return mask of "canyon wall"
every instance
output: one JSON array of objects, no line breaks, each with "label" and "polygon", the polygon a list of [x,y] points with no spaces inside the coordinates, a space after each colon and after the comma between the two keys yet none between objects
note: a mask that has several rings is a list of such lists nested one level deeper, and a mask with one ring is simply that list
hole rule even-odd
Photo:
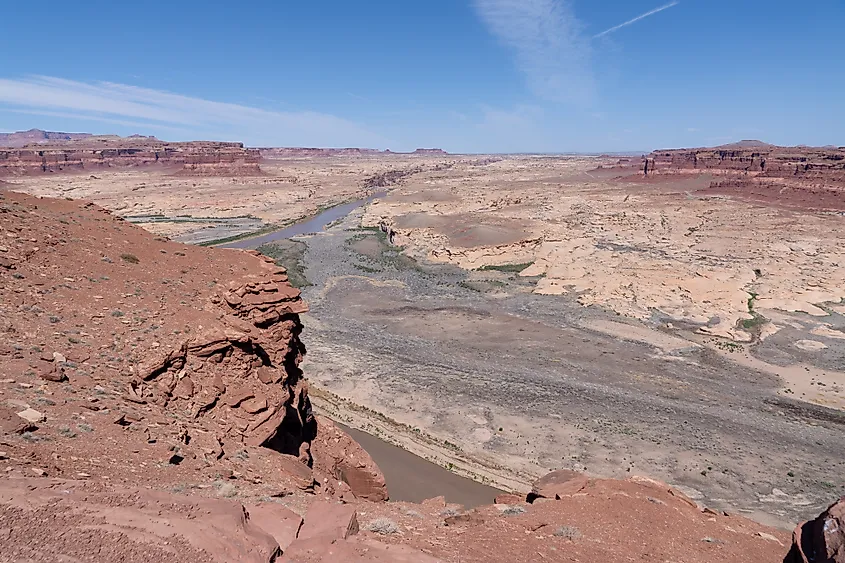
[{"label": "canyon wall", "polygon": [[762,144],[758,146],[665,150],[654,151],[641,160],[641,172],[646,176],[707,174],[713,176],[710,186],[702,191],[733,196],[765,203],[791,207],[845,211],[845,147],[783,147]]},{"label": "canyon wall", "polygon": [[194,142],[174,143],[128,138],[117,141],[105,141],[94,143],[83,140],[51,145],[30,145],[20,148],[0,149],[0,175],[14,176],[56,172],[81,172],[112,168],[153,166],[174,167],[182,174],[199,175],[257,175],[261,173],[259,165],[260,155],[257,149],[247,149],[240,143],[212,142]]}]

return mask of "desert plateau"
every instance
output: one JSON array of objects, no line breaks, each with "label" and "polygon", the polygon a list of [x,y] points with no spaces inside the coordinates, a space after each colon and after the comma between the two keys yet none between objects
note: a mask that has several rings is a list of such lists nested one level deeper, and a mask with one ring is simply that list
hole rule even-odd
[{"label": "desert plateau", "polygon": [[800,3],[715,0],[432,0],[425,2],[174,2],[145,6],[123,2],[47,2],[10,2],[0,20],[0,314],[0,563],[845,563],[845,76],[836,53],[845,52],[845,1]]},{"label": "desert plateau", "polygon": [[457,155],[429,149],[404,154],[362,149],[245,148],[241,143],[165,142],[149,137],[88,136],[30,131],[0,140],[0,288],[0,536],[2,561],[686,561],[812,562],[821,548],[840,562],[844,503],[832,504],[845,493],[845,250],[845,148],[779,148],[754,141],[707,149],[661,150],[639,156],[575,155]]}]

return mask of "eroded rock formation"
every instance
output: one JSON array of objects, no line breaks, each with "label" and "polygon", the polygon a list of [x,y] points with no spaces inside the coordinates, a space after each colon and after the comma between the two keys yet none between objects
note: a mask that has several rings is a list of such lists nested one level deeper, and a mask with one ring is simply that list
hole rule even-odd
[{"label": "eroded rock formation", "polygon": [[54,172],[93,171],[112,168],[157,166],[172,168],[182,174],[195,175],[260,175],[260,155],[257,149],[245,149],[242,143],[202,142],[169,143],[147,138],[120,138],[116,140],[95,138],[99,141],[87,139],[66,142],[59,144],[29,145],[19,148],[0,149],[0,176],[28,175]]},{"label": "eroded rock formation", "polygon": [[794,207],[839,210],[845,210],[845,148],[783,147],[762,144],[756,145],[741,144],[715,148],[664,150],[655,151],[644,157],[641,168],[645,176],[710,174],[714,176],[709,188],[701,191],[735,196],[745,199]]},{"label": "eroded rock formation", "polygon": [[[14,402],[0,401],[0,430],[12,437],[34,432],[38,437],[61,430],[69,437],[93,431],[108,442],[113,436],[121,462],[109,471],[137,471],[124,450],[133,448],[143,460],[159,459],[169,470],[154,478],[168,479],[182,468],[193,470],[213,469],[217,475],[234,474],[244,461],[260,480],[282,480],[292,490],[376,498],[380,472],[360,447],[334,428],[335,442],[322,444],[325,459],[335,460],[312,469],[311,445],[318,424],[311,410],[307,383],[299,367],[306,350],[299,338],[302,326],[298,315],[308,310],[298,291],[289,284],[285,270],[255,252],[211,250],[168,242],[84,202],[40,199],[16,193],[0,194],[0,380],[20,390]],[[58,446],[48,446],[37,437],[19,446],[36,450],[27,464],[48,466],[43,473],[66,478],[81,470]],[[67,444],[75,458],[97,457],[102,443]],[[51,400],[36,400],[45,392]]]}]

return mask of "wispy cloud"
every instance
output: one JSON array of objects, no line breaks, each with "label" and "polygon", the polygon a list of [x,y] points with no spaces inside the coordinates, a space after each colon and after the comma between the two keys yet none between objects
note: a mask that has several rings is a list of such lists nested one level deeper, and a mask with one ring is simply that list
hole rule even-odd
[{"label": "wispy cloud", "polygon": [[590,102],[594,91],[594,81],[590,66],[590,48],[582,33],[583,26],[575,16],[567,0],[474,0],[478,14],[493,34],[503,43],[514,50],[517,67],[525,74],[530,88],[539,96],[550,101],[584,103]]},{"label": "wispy cloud", "polygon": [[386,140],[353,122],[333,115],[310,111],[273,111],[232,103],[220,102],[158,90],[108,82],[86,83],[45,76],[35,76],[22,79],[0,79],[0,110],[62,116],[85,121],[100,121],[145,126],[153,132],[158,128],[168,130],[177,129],[199,138],[213,134],[234,140],[242,140],[251,145],[370,146],[385,146]]},{"label": "wispy cloud", "polygon": [[593,36],[593,38],[598,38],[609,34],[643,19],[680,4],[680,0],[676,0],[654,9],[608,29]]},{"label": "wispy cloud", "polygon": [[[56,111],[33,109],[17,109],[0,107],[0,112],[4,112],[16,114],[31,115],[53,117],[69,120],[86,121],[93,121],[107,123],[136,128],[140,131],[148,128],[152,125],[147,122],[126,120],[113,118],[102,116],[80,113]],[[184,135],[190,133],[186,129],[178,127],[173,127],[159,124],[155,124],[155,130],[171,131],[173,134]]]}]

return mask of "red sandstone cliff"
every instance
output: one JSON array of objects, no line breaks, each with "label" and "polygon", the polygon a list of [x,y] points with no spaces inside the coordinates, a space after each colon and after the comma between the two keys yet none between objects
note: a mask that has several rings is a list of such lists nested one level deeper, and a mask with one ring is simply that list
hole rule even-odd
[{"label": "red sandstone cliff", "polygon": [[714,177],[709,187],[703,191],[734,196],[740,198],[770,204],[841,211],[845,209],[845,148],[781,147],[759,143],[752,146],[743,143],[713,148],[662,150],[654,151],[641,160],[641,173],[648,177],[672,175],[694,175],[707,174]]},{"label": "red sandstone cliff", "polygon": [[61,144],[43,145],[30,145],[20,148],[0,149],[0,175],[24,175],[54,172],[97,170],[107,168],[156,166],[177,168],[182,174],[201,175],[260,175],[260,155],[257,149],[247,149],[240,143],[212,142],[195,142],[169,143],[143,137],[130,137],[116,140],[99,138],[70,141]]}]

